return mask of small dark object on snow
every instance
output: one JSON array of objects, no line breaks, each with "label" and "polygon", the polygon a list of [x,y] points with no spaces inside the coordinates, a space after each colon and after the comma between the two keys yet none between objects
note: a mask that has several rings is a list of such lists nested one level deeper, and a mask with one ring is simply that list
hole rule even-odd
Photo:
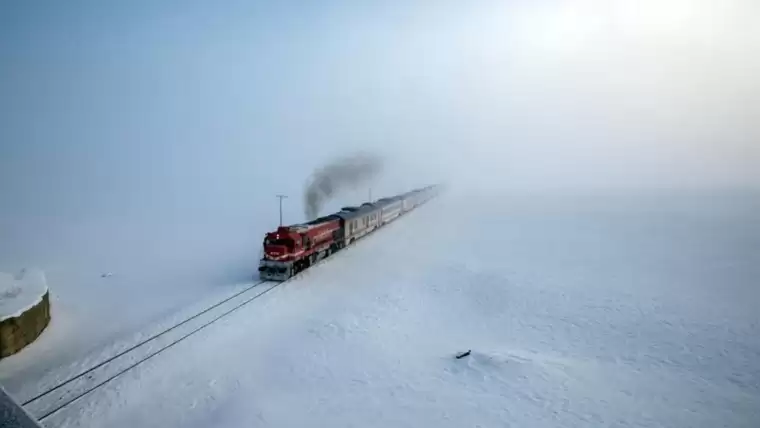
[{"label": "small dark object on snow", "polygon": [[472,350],[468,350],[468,351],[460,353],[457,355],[456,356],[457,359],[460,359],[470,355],[471,351]]}]

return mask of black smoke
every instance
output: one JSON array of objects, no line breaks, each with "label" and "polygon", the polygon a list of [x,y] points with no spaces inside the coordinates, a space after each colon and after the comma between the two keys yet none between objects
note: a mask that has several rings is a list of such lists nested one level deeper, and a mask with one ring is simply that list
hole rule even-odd
[{"label": "black smoke", "polygon": [[318,169],[313,173],[310,181],[305,188],[304,197],[305,214],[307,221],[316,218],[324,204],[341,191],[363,184],[380,172],[383,163],[380,157],[368,154],[359,154],[354,156],[337,159]]}]

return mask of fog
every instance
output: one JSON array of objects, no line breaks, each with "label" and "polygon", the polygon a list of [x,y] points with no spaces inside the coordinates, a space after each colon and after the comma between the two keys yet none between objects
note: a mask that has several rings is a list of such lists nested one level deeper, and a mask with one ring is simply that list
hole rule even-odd
[{"label": "fog", "polygon": [[377,186],[389,192],[437,180],[478,188],[691,187],[757,186],[759,179],[758,117],[760,32],[752,22],[760,8],[751,1],[586,1],[567,2],[385,2],[373,5],[350,2],[266,4],[187,2],[160,5],[142,1],[118,8],[94,2],[4,4],[1,25],[2,193],[9,210],[29,214],[52,211],[65,216],[145,212],[144,206],[190,209],[242,199],[272,204],[275,192],[300,193],[310,173],[329,159],[358,150],[375,150],[389,158],[389,169]]},{"label": "fog", "polygon": [[[53,236],[105,221],[110,229],[119,224],[190,219],[203,222],[231,216],[260,216],[261,223],[273,223],[277,216],[275,193],[287,193],[286,220],[303,221],[301,195],[312,171],[330,160],[362,150],[377,153],[387,160],[384,173],[371,184],[379,197],[440,180],[462,189],[628,189],[757,187],[760,182],[759,112],[760,32],[752,21],[760,9],[754,1],[581,1],[384,2],[380,4],[271,2],[181,2],[171,3],[135,2],[120,7],[93,2],[5,2],[0,13],[0,145],[0,184],[4,246],[23,229],[49,229]],[[366,191],[346,198],[359,203]]]},{"label": "fog", "polygon": [[[263,233],[278,224],[277,194],[286,194],[283,217],[288,224],[305,220],[302,196],[312,173],[333,160],[365,151],[384,159],[382,174],[325,205],[323,212],[365,200],[370,187],[375,198],[440,181],[461,192],[539,192],[701,190],[760,187],[760,83],[760,30],[755,23],[760,7],[754,0],[425,1],[354,2],[136,1],[120,3],[76,0],[67,2],[5,1],[0,9],[0,271],[35,265],[47,270],[58,319],[95,310],[79,298],[97,296],[99,309],[109,314],[129,312],[137,323],[167,304],[155,295],[164,293],[178,306],[208,285],[247,280],[256,269]],[[147,297],[138,305],[123,305],[136,294]],[[115,317],[112,322],[123,329],[127,319]],[[101,272],[114,272],[104,281]]]}]

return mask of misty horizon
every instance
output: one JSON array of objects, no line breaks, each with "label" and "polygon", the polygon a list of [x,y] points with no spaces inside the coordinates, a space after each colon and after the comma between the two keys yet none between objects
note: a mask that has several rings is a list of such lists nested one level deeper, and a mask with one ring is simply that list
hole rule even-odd
[{"label": "misty horizon", "polygon": [[365,201],[370,187],[378,198],[439,182],[461,193],[714,192],[760,189],[760,125],[752,119],[758,115],[759,33],[751,19],[759,9],[752,1],[638,2],[635,7],[623,2],[584,1],[575,3],[510,1],[358,4],[344,1],[309,7],[296,3],[155,4],[143,1],[124,7],[80,1],[48,4],[29,2],[4,4],[0,19],[0,94],[0,192],[5,203],[0,222],[9,259],[19,253],[28,231],[49,230],[44,240],[72,242],[80,231],[102,235],[122,234],[120,225],[147,230],[168,223],[198,226],[232,224],[256,234],[277,223],[277,194],[291,195],[284,204],[286,222],[304,221],[302,195],[313,173],[333,160],[363,151],[384,158],[383,172],[323,209]]},{"label": "misty horizon", "polygon": [[[756,307],[760,293],[760,33],[758,0],[545,0],[401,1],[91,1],[7,0],[0,9],[0,274],[37,268],[44,273],[51,321],[34,343],[0,362],[0,383],[28,412],[50,426],[394,426],[756,426],[760,416],[760,321]],[[340,217],[266,237],[280,225],[300,224],[352,206],[438,184],[446,190],[427,203],[426,191]],[[18,310],[28,302],[16,299],[6,306],[13,335]],[[0,293],[10,300],[17,282],[6,280]]]}]

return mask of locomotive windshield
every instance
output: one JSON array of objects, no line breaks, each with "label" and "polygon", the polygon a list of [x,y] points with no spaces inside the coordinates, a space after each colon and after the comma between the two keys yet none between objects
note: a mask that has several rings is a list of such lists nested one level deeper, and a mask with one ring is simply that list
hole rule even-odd
[{"label": "locomotive windshield", "polygon": [[293,240],[291,239],[269,239],[269,238],[265,240],[265,245],[273,245],[284,246],[291,250],[293,249]]}]

